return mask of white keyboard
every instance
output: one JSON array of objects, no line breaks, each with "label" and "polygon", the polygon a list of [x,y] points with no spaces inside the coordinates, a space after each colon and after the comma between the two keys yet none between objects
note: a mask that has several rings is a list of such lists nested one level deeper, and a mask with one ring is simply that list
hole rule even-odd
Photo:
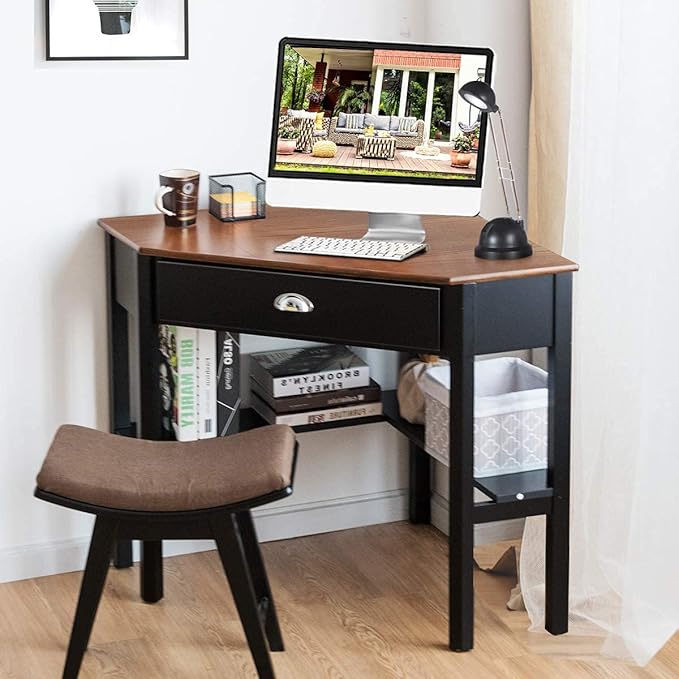
[{"label": "white keyboard", "polygon": [[301,254],[334,256],[397,261],[401,261],[417,253],[427,249],[427,244],[402,241],[334,238],[310,236],[302,236],[274,248],[274,252]]}]

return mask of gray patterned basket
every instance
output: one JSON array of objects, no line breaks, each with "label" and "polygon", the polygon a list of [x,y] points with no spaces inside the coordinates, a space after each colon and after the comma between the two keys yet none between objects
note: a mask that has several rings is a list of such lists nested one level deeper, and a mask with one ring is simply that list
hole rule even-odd
[{"label": "gray patterned basket", "polygon": [[[474,470],[475,477],[484,477],[545,468],[547,464],[547,373],[539,368],[517,358],[504,357],[479,361],[475,363]],[[450,371],[448,366],[437,366],[428,370],[422,384],[425,395],[426,424],[425,429],[425,446],[428,453],[444,464],[448,465]]]}]

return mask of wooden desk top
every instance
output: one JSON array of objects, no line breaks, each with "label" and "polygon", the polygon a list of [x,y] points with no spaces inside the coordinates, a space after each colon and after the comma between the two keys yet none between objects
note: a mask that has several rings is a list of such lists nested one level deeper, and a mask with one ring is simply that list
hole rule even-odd
[{"label": "wooden desk top", "polygon": [[309,273],[445,285],[517,278],[578,270],[576,264],[538,245],[534,245],[534,256],[517,260],[492,261],[475,258],[474,251],[484,220],[477,217],[470,218],[439,216],[423,216],[430,251],[401,262],[273,253],[275,246],[301,235],[324,235],[338,237],[361,238],[367,230],[368,216],[363,212],[267,207],[267,219],[222,223],[204,211],[200,212],[196,226],[184,229],[165,227],[162,214],[101,219],[98,224],[111,235],[133,248],[141,255],[156,257]]}]

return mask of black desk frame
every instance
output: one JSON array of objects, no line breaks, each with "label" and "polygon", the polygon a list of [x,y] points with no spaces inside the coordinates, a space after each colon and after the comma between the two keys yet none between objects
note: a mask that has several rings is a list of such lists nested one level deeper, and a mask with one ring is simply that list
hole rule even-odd
[{"label": "black desk frame", "polygon": [[[535,515],[547,516],[546,551],[546,629],[553,634],[565,633],[568,625],[571,342],[572,273],[566,272],[487,282],[440,286],[440,354],[451,360],[450,441],[449,494],[449,647],[462,652],[474,647],[473,555],[474,524]],[[109,315],[110,395],[110,425],[113,432],[150,439],[161,438],[158,335],[158,323],[176,323],[181,319],[161,317],[158,313],[158,265],[168,260],[138,254],[134,249],[107,233],[106,238]],[[547,346],[549,366],[548,439],[548,470],[474,480],[473,474],[473,427],[474,359],[476,355]],[[414,523],[430,522],[430,457],[424,452],[423,429],[399,419],[392,395],[386,394],[384,417],[369,420],[386,420],[410,439],[409,519]],[[162,598],[162,550],[159,542],[142,543],[141,587],[143,600],[153,602]],[[132,564],[131,541],[120,542],[115,558],[116,567],[126,567]],[[400,339],[385,337],[368,345],[386,349],[403,349]],[[130,375],[130,352],[137,353],[138,374]],[[475,486],[491,498],[475,504],[473,495]],[[227,328],[251,334],[264,334],[255,327]],[[336,425],[319,425],[299,429],[329,428]],[[130,411],[136,412],[137,422],[131,422]],[[319,341],[333,341],[325,333]],[[241,269],[226,266],[233,274]]]}]

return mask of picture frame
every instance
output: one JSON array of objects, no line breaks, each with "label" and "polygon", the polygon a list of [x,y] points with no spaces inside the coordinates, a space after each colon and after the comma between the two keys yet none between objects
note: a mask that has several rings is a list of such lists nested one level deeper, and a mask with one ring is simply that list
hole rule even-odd
[{"label": "picture frame", "polygon": [[188,0],[45,0],[45,45],[47,61],[187,60],[189,56],[188,11]]}]

